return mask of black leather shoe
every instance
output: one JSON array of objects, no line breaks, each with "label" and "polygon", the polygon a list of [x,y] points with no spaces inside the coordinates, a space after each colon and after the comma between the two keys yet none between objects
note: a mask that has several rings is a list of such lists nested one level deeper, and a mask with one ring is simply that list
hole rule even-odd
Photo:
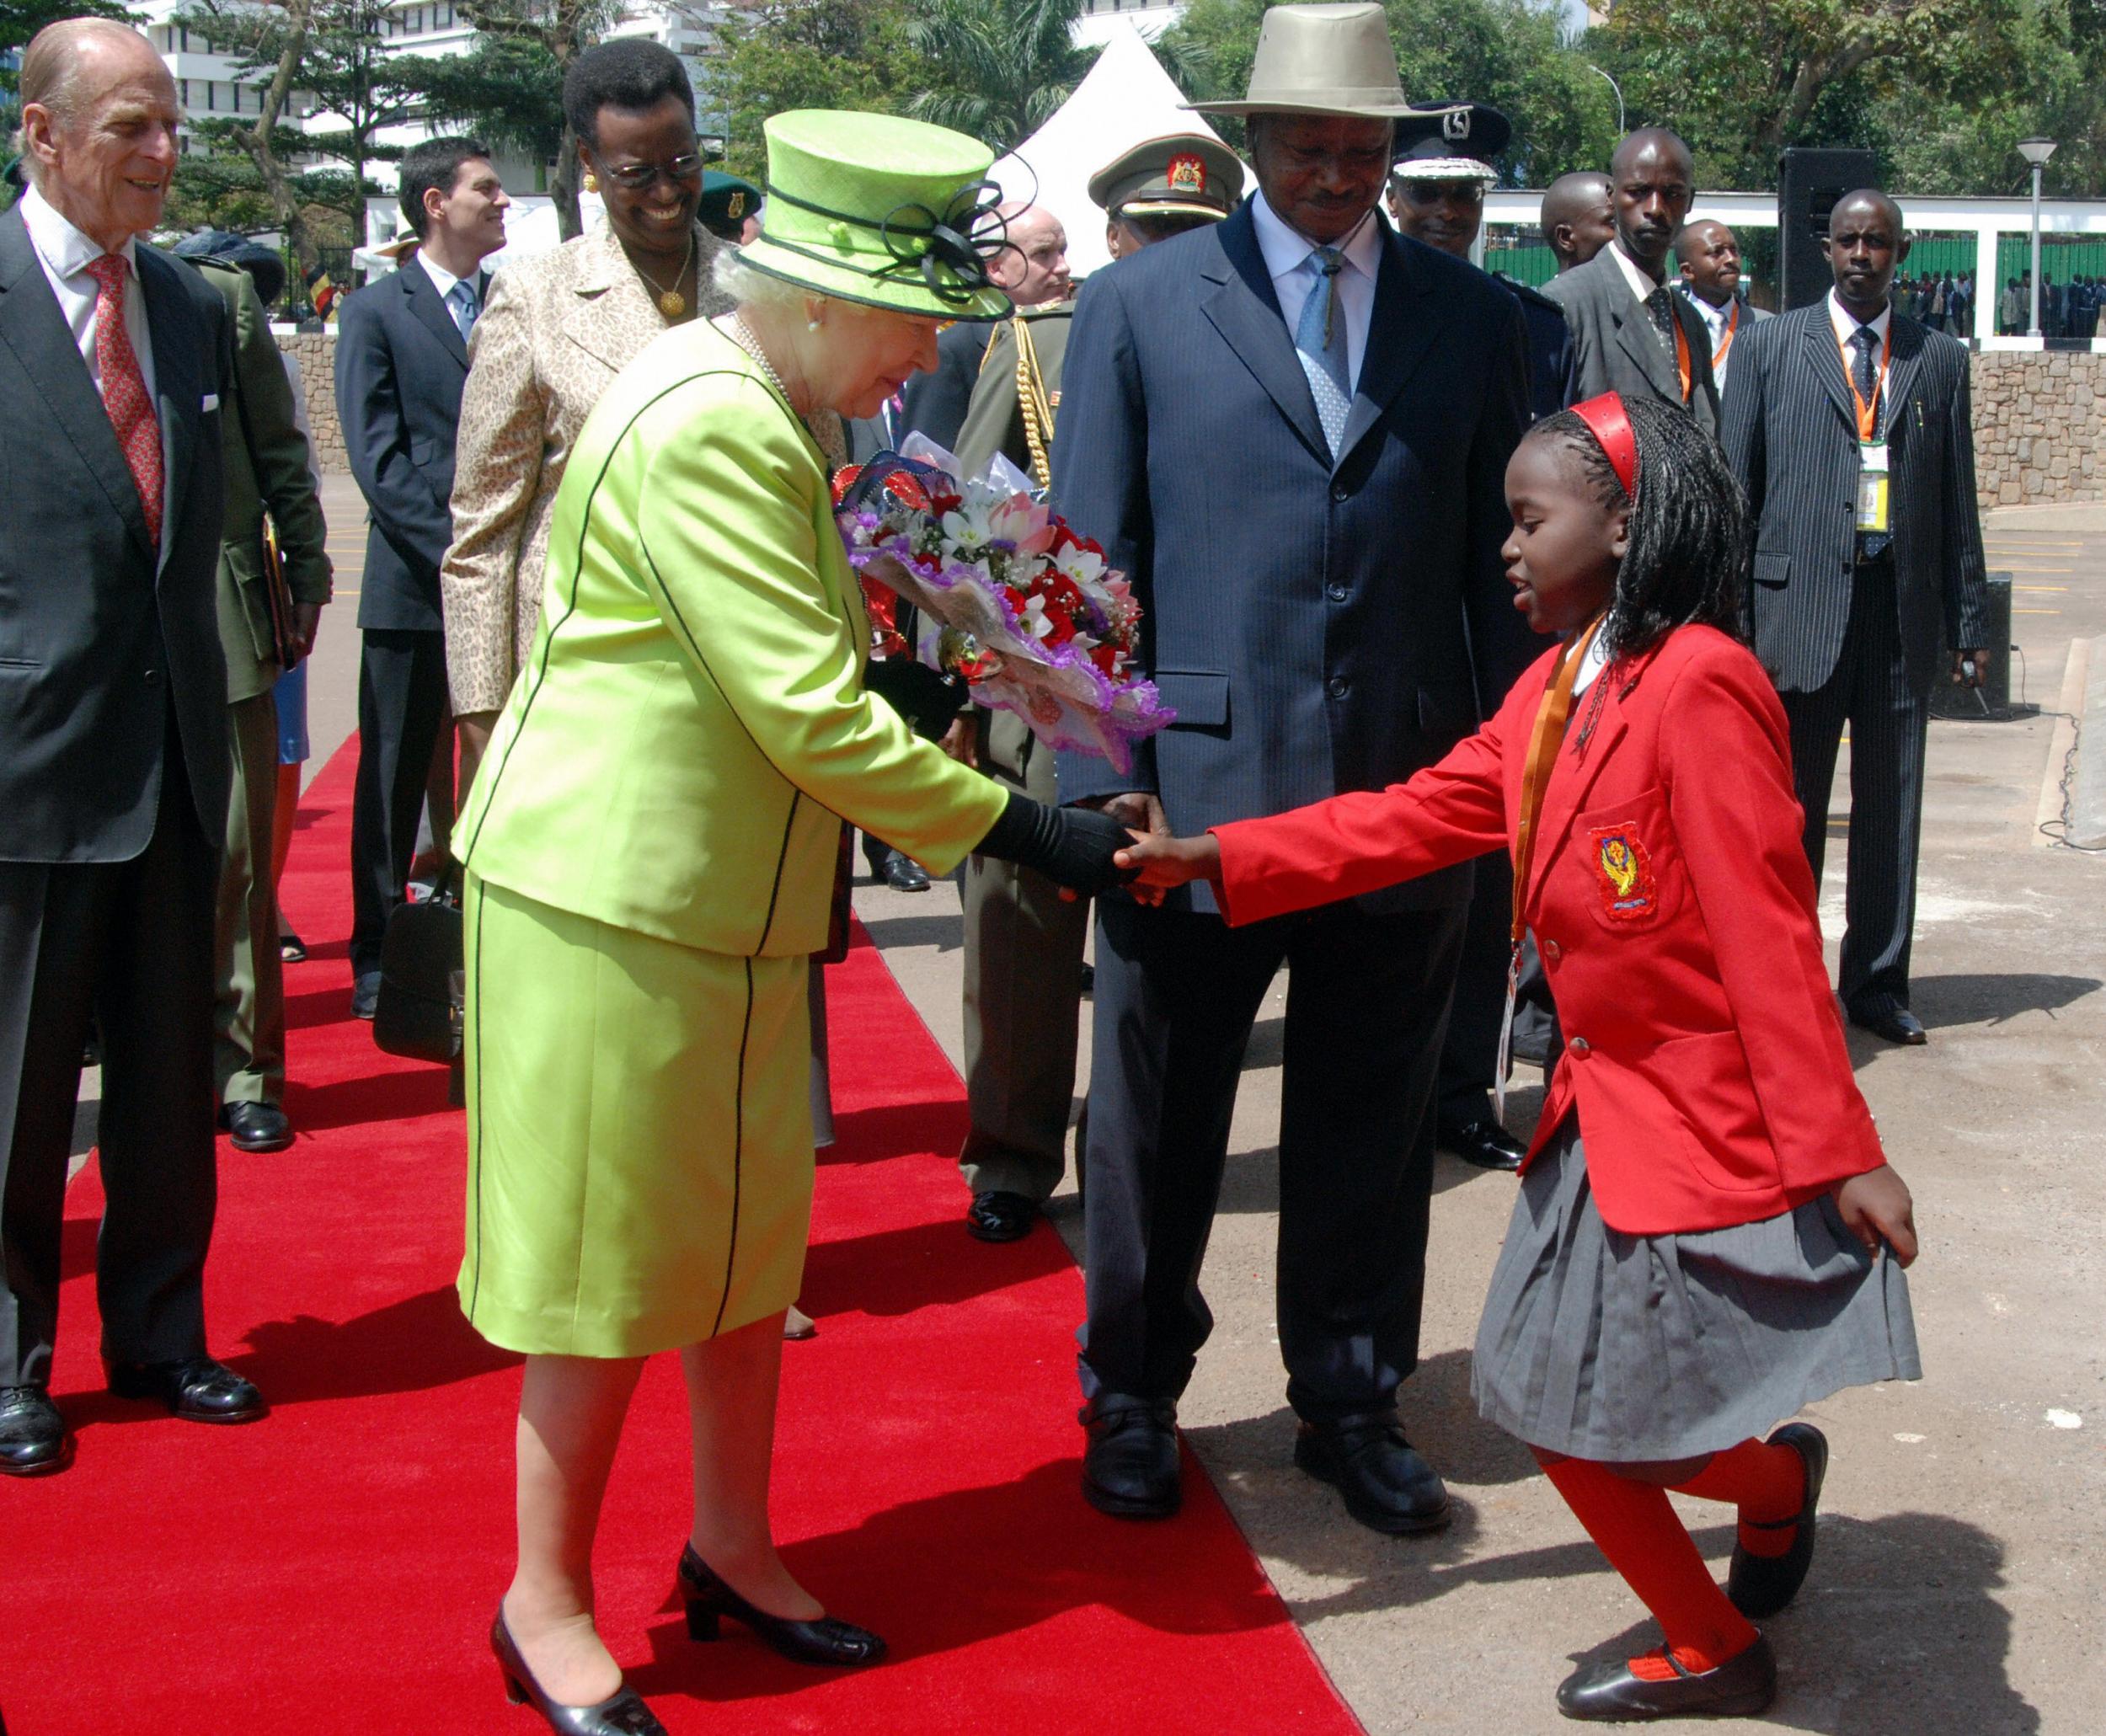
[{"label": "black leather shoe", "polygon": [[231,1143],[238,1150],[252,1152],[271,1152],[288,1148],[294,1140],[288,1118],[279,1106],[265,1103],[238,1102],[223,1105],[219,1112],[219,1125],[231,1135]]},{"label": "black leather shoe", "polygon": [[266,1415],[267,1407],[254,1385],[211,1358],[201,1355],[181,1360],[152,1364],[112,1364],[108,1366],[110,1391],[123,1398],[158,1400],[178,1418],[195,1422],[227,1424],[245,1424]]},{"label": "black leather shoe", "polygon": [[1795,1527],[1790,1546],[1782,1557],[1768,1557],[1754,1555],[1736,1544],[1729,1570],[1726,1594],[1737,1610],[1751,1621],[1768,1617],[1790,1605],[1805,1578],[1813,1556],[1817,1525],[1817,1509],[1829,1457],[1829,1446],[1821,1431],[1809,1424],[1792,1422],[1774,1431],[1767,1444],[1789,1446],[1799,1455],[1804,1465],[1806,1493],[1795,1519],[1771,1522],[1745,1522],[1756,1530],[1779,1530]]},{"label": "black leather shoe", "polygon": [[1584,1721],[1630,1722],[1699,1717],[1747,1717],[1760,1713],[1772,1703],[1776,1691],[1776,1660],[1767,1640],[1759,1635],[1752,1645],[1708,1673],[1686,1671],[1669,1650],[1662,1654],[1676,1673],[1669,1680],[1654,1681],[1634,1675],[1625,1660],[1589,1665],[1574,1673],[1557,1690],[1557,1707],[1566,1717]]},{"label": "black leather shoe", "polygon": [[886,858],[883,871],[883,879],[894,890],[907,893],[924,892],[930,889],[931,880],[926,870],[904,853],[895,850]]},{"label": "black leather shoe", "polygon": [[72,1461],[75,1440],[45,1388],[38,1386],[0,1386],[0,1474],[26,1477],[59,1472]]},{"label": "black leather shoe", "polygon": [[350,1006],[351,1015],[355,1018],[370,1022],[375,1018],[378,995],[382,980],[380,971],[375,970],[356,975]]},{"label": "black leather shoe", "polygon": [[1511,1172],[1518,1170],[1526,1158],[1526,1147],[1496,1121],[1483,1119],[1457,1126],[1444,1126],[1436,1130],[1436,1144],[1473,1166],[1489,1171]]},{"label": "black leather shoe", "polygon": [[1294,1449],[1294,1463],[1312,1477],[1339,1488],[1349,1514],[1366,1527],[1390,1536],[1423,1532],[1444,1527],[1451,1518],[1450,1498],[1440,1477],[1407,1440],[1393,1409],[1300,1424]]},{"label": "black leather shoe", "polygon": [[500,1608],[491,1631],[491,1646],[504,1678],[507,1698],[513,1705],[531,1704],[554,1730],[566,1736],[667,1736],[666,1731],[640,1696],[626,1685],[606,1700],[587,1706],[566,1706],[552,1701],[539,1686],[509,1632]]},{"label": "black leather shoe", "polygon": [[1174,1402],[1100,1393],[1077,1414],[1088,1434],[1082,1476],[1082,1493],[1093,1508],[1112,1516],[1131,1519],[1168,1518],[1181,1506],[1180,1469]]},{"label": "black leather shoe", "polygon": [[1927,1030],[1906,1006],[1850,1012],[1851,1022],[1894,1044],[1910,1046],[1924,1045],[1927,1041]]},{"label": "black leather shoe", "polygon": [[810,1621],[778,1617],[760,1610],[727,1584],[699,1556],[690,1543],[684,1546],[676,1570],[678,1589],[684,1602],[690,1639],[707,1643],[719,1638],[721,1616],[730,1616],[745,1624],[780,1654],[793,1661],[820,1666],[857,1667],[877,1664],[886,1655],[886,1643],[877,1635],[845,1621],[823,1616]]},{"label": "black leather shoe", "polygon": [[989,1190],[975,1194],[965,1220],[969,1234],[984,1242],[998,1243],[1018,1241],[1029,1233],[1040,1208],[1027,1196],[1003,1190]]}]

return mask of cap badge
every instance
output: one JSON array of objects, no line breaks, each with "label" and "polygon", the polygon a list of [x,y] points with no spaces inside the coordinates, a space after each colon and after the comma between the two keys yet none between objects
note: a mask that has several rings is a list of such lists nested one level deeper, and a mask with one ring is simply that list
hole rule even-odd
[{"label": "cap badge", "polygon": [[734,219],[741,218],[745,213],[746,195],[742,190],[735,190],[730,195],[726,208],[728,216]]},{"label": "cap badge", "polygon": [[1467,108],[1446,111],[1441,117],[1443,137],[1451,142],[1459,142],[1468,140],[1471,131],[1471,115]]},{"label": "cap badge", "polygon": [[1168,185],[1172,191],[1204,195],[1206,188],[1206,171],[1203,160],[1196,154],[1181,153],[1171,158],[1167,168]]}]

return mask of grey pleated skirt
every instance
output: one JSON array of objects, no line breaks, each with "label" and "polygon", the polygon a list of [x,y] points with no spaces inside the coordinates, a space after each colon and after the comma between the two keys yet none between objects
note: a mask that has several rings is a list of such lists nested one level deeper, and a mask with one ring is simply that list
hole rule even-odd
[{"label": "grey pleated skirt", "polygon": [[1776,1217],[1712,1231],[1649,1237],[1627,1235],[1605,1226],[1594,1203],[1576,1117],[1569,1118],[1524,1178],[1479,1324],[1472,1386],[1480,1414],[1527,1444],[1563,1455],[1604,1461],[1670,1460],[1718,1451],[1763,1434],[1809,1405],[1847,1386],[1922,1375],[1904,1273],[1890,1256],[1874,1260],[1847,1230],[1832,1199],[1825,1194]]}]

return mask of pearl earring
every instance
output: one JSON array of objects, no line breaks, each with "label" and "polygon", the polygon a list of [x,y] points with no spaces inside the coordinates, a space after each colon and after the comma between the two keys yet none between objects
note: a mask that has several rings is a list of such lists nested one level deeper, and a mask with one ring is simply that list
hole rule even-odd
[{"label": "pearl earring", "polygon": [[817,318],[808,318],[808,331],[818,332],[821,328],[822,322]]}]

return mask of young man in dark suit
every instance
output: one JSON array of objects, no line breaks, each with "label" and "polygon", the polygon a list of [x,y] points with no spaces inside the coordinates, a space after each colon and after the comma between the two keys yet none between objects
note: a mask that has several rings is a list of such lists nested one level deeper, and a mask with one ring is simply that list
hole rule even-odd
[{"label": "young man in dark suit", "polygon": [[[1176,724],[1139,747],[1130,773],[1085,754],[1059,757],[1059,792],[1144,829],[1180,832],[1404,779],[1469,734],[1531,651],[1499,555],[1510,529],[1503,474],[1526,420],[1527,373],[1522,314],[1511,293],[1465,263],[1393,234],[1378,210],[1405,104],[1381,6],[1275,6],[1266,15],[1245,101],[1212,107],[1248,115],[1259,195],[1224,222],[1152,246],[1085,286],[1066,352],[1053,473],[1056,507],[1130,577],[1143,608],[1142,658]],[[1256,1013],[1280,964],[1291,961],[1280,1134],[1278,1318],[1301,1467],[1340,1488],[1350,1514],[1383,1532],[1423,1530],[1446,1522],[1446,1489],[1399,1427],[1396,1393],[1416,1362],[1432,1169],[1431,1094],[1472,883],[1465,870],[1283,923],[1230,931],[1205,894],[1185,888],[1155,910],[1115,895],[1099,900],[1088,1145],[1085,1497],[1104,1511],[1135,1518],[1168,1514],[1179,1502],[1174,1409],[1212,1322],[1197,1282],[1221,1178],[1239,1071]]]},{"label": "young man in dark suit", "polygon": [[1713,383],[1723,401],[1733,350],[1745,329],[1774,317],[1768,311],[1753,307],[1741,290],[1741,254],[1735,232],[1721,222],[1706,220],[1686,224],[1676,241],[1674,250],[1680,273],[1678,286],[1702,321],[1708,334]]},{"label": "young man in dark suit", "polygon": [[350,947],[355,1017],[371,1018],[378,991],[381,946],[389,914],[404,898],[434,748],[448,713],[438,571],[452,537],[450,503],[460,404],[469,360],[468,340],[486,289],[481,261],[504,246],[506,197],[487,148],[473,139],[449,136],[414,147],[403,159],[400,208],[419,244],[398,270],[345,298],[339,318],[334,378],[347,456],[370,512],[358,622],[363,632],[359,707],[360,745],[351,837],[354,916]]},{"label": "young man in dark suit", "polygon": [[0,1302],[0,1472],[24,1475],[62,1469],[73,1440],[48,1392],[61,1274],[61,1228],[83,1048],[92,1018],[101,1028],[104,1073],[98,1142],[105,1205],[95,1253],[104,1356],[113,1391],[160,1402],[184,1420],[240,1424],[264,1413],[257,1388],[208,1356],[200,1285],[216,1202],[211,1062],[215,870],[229,800],[227,692],[215,600],[222,515],[222,421],[233,390],[231,324],[222,301],[192,270],[136,243],[161,222],[182,120],[172,78],[143,35],[113,21],[76,19],[46,26],[28,45],[19,73],[29,191],[0,221],[0,440],[15,473],[0,497],[0,1237],[7,1255]]},{"label": "young man in dark suit", "polygon": [[1685,299],[1670,288],[1670,253],[1693,198],[1694,165],[1687,147],[1676,135],[1663,128],[1644,128],[1620,142],[1610,164],[1616,238],[1586,263],[1559,274],[1544,289],[1564,310],[1574,336],[1577,371],[1575,401],[1610,391],[1650,395],[1686,409],[1708,433],[1717,430],[1718,403],[1709,363],[1709,341],[1702,322]]},{"label": "young man in dark suit", "polygon": [[1922,1044],[1926,1034],[1909,1007],[1909,975],[1929,694],[1949,644],[1953,679],[1979,686],[1987,665],[1986,574],[1976,500],[1967,350],[1890,305],[1894,271],[1909,251],[1900,208],[1884,193],[1863,190],[1834,207],[1826,247],[1836,283],[1830,296],[1745,333],[1736,355],[1723,439],[1758,526],[1750,606],[1756,650],[1777,678],[1791,729],[1795,783],[1806,819],[1805,845],[1818,882],[1824,862],[1831,788],[1841,735],[1847,725],[1852,745],[1848,877],[1839,990],[1850,1019],[1894,1043]]}]

